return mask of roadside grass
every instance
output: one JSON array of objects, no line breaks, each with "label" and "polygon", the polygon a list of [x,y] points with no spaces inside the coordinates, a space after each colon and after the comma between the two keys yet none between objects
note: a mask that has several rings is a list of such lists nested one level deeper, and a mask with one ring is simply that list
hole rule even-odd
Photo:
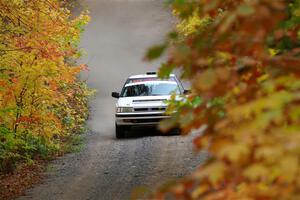
[{"label": "roadside grass", "polygon": [[86,139],[84,134],[82,132],[81,134],[71,135],[71,136],[66,138],[62,146],[62,151],[64,154],[69,153],[77,153],[81,151],[84,147],[84,146]]}]

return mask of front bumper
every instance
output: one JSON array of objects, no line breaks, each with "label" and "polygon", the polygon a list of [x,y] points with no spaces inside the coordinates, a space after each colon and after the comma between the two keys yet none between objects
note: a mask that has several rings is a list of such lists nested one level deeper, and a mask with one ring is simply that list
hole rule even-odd
[{"label": "front bumper", "polygon": [[122,125],[141,126],[146,126],[151,125],[155,126],[155,125],[159,124],[160,121],[164,119],[170,118],[170,116],[165,114],[164,112],[147,112],[143,113],[117,113],[116,116],[116,124],[118,125]]}]

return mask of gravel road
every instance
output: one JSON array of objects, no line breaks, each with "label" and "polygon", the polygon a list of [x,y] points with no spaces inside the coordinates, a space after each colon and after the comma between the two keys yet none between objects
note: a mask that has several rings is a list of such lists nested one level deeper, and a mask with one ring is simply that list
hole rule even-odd
[{"label": "gravel road", "polygon": [[129,199],[132,191],[139,186],[152,187],[152,189],[168,181],[182,177],[192,171],[205,157],[205,153],[195,154],[191,142],[193,135],[187,137],[177,136],[160,136],[157,131],[151,129],[137,130],[131,133],[129,139],[116,140],[114,136],[114,109],[115,99],[110,97],[111,91],[118,91],[127,77],[132,74],[137,74],[157,69],[159,62],[149,63],[142,62],[142,58],[146,48],[163,40],[164,35],[172,27],[172,18],[169,10],[165,8],[162,0],[86,0],[85,5],[87,5],[91,13],[92,19],[85,32],[81,46],[86,50],[87,54],[83,61],[88,63],[90,71],[82,77],[87,79],[90,86],[97,89],[98,93],[91,103],[91,118],[88,123],[90,131],[86,136],[86,145],[80,153],[69,154],[51,163],[46,173],[47,177],[43,183],[28,191],[24,197],[18,199],[23,200],[29,199],[40,200],[118,200]]}]

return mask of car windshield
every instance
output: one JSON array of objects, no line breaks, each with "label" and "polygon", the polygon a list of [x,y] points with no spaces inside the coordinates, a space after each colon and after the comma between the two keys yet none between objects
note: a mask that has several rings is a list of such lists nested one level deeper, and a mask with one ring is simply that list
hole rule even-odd
[{"label": "car windshield", "polygon": [[[144,77],[142,78],[132,78],[127,80],[126,83],[126,84],[131,83],[143,82],[148,81],[153,81],[162,80],[157,77]],[[174,77],[169,77],[168,79],[164,79],[164,80],[169,81],[174,81],[174,82],[176,81]]]},{"label": "car windshield", "polygon": [[138,84],[133,84],[135,85],[130,84],[124,88],[122,93],[121,96],[124,97],[143,96],[154,96],[171,95],[174,91],[176,94],[180,94],[179,89],[176,83],[168,82],[145,82]]}]

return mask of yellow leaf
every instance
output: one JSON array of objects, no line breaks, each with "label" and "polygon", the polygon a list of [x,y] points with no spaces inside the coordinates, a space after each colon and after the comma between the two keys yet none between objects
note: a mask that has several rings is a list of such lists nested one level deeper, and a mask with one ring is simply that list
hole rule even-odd
[{"label": "yellow leaf", "polygon": [[198,199],[200,195],[201,195],[205,192],[209,190],[209,187],[206,185],[201,185],[195,189],[192,193],[192,199]]},{"label": "yellow leaf", "polygon": [[199,179],[200,180],[203,178],[207,178],[210,183],[215,186],[223,179],[226,168],[226,166],[221,162],[217,162],[210,164],[202,168],[197,172],[195,173],[195,177]]},{"label": "yellow leaf", "polygon": [[282,178],[281,176],[282,180],[283,180],[289,183],[297,179],[297,175],[299,170],[299,160],[297,156],[298,155],[285,155],[285,156],[281,158],[280,163],[281,172]]},{"label": "yellow leaf", "polygon": [[218,154],[219,154],[220,157],[224,158],[228,158],[231,162],[235,163],[240,161],[243,158],[247,157],[249,154],[249,149],[247,145],[239,143],[241,144],[232,143],[234,144],[229,144],[221,148]]},{"label": "yellow leaf", "polygon": [[263,164],[257,163],[258,164],[254,164],[248,167],[244,170],[243,175],[247,178],[252,181],[256,181],[263,178],[267,177],[269,173],[269,169],[265,166]]}]

